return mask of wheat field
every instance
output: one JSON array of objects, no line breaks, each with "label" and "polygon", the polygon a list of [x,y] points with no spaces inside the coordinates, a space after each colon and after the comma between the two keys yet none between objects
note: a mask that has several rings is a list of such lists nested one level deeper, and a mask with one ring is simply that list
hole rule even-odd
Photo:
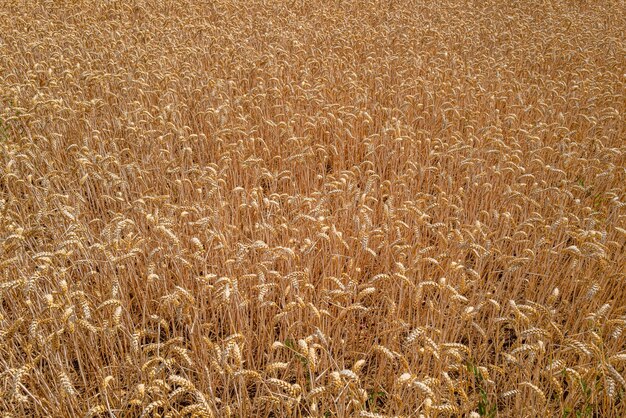
[{"label": "wheat field", "polygon": [[626,3],[622,0],[443,0],[439,1],[381,0],[160,0],[0,0],[0,414],[8,417],[625,417],[626,405]]}]

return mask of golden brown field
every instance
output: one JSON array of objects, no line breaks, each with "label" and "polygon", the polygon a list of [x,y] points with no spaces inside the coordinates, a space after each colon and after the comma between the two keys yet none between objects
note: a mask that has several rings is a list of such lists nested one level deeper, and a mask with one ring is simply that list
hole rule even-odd
[{"label": "golden brown field", "polygon": [[181,0],[73,1],[0,0],[0,410],[2,417],[542,417],[626,417],[626,3],[622,0],[497,1]]}]

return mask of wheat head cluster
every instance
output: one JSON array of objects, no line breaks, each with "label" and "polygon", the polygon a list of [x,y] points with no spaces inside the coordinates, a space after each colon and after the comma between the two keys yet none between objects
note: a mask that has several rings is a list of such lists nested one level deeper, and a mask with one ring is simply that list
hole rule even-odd
[{"label": "wheat head cluster", "polygon": [[0,0],[0,413],[2,417],[622,417],[626,415],[626,6],[624,0],[439,0],[215,0]]}]

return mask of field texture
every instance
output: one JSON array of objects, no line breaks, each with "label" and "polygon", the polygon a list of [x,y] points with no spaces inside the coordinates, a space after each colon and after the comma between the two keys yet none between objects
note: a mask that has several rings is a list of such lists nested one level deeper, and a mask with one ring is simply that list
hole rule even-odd
[{"label": "field texture", "polygon": [[182,0],[72,1],[0,0],[0,414],[4,417],[561,417],[625,417],[626,411],[626,6],[623,0],[495,1]]}]

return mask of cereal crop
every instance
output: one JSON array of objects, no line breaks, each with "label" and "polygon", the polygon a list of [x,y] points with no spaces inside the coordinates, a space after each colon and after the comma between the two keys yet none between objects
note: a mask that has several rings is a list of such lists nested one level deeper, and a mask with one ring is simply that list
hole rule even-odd
[{"label": "cereal crop", "polygon": [[5,417],[625,417],[626,407],[626,5],[625,0],[213,0],[0,0],[0,416]]}]

